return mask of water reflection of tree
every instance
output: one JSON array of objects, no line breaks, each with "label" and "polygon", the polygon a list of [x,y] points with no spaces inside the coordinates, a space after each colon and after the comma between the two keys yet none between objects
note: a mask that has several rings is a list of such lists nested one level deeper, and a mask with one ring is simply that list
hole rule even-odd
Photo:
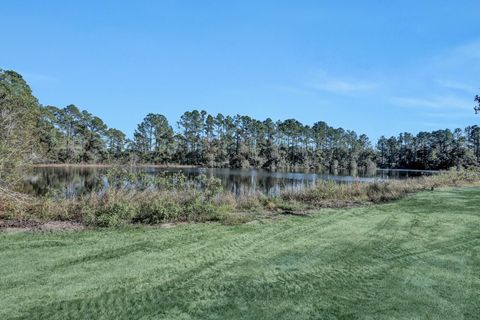
[{"label": "water reflection of tree", "polygon": [[24,183],[24,192],[40,196],[51,195],[60,195],[70,197],[77,194],[81,194],[99,190],[102,185],[101,173],[97,168],[78,168],[74,167],[68,168],[59,168],[49,167],[47,168],[36,168],[26,176]]},{"label": "water reflection of tree", "polygon": [[[155,175],[169,173],[173,175],[183,173],[192,184],[200,174],[204,174],[208,177],[214,177],[220,179],[225,189],[237,196],[247,196],[257,193],[261,193],[272,196],[278,195],[283,190],[295,191],[310,187],[314,187],[319,180],[332,180],[338,183],[349,183],[353,181],[351,177],[357,182],[362,176],[376,177],[383,179],[399,179],[414,175],[418,176],[423,172],[399,171],[393,171],[365,172],[360,169],[356,172],[348,171],[339,172],[345,176],[337,176],[329,174],[309,173],[293,173],[271,172],[252,170],[215,169],[205,169],[193,168],[180,170],[176,169],[137,168],[131,171],[138,174],[143,173],[150,175]],[[27,174],[24,184],[24,192],[36,195],[44,195],[51,194],[68,197],[78,194],[82,194],[94,191],[99,191],[108,186],[103,179],[106,169],[73,167],[65,168],[50,168],[36,168]]]}]

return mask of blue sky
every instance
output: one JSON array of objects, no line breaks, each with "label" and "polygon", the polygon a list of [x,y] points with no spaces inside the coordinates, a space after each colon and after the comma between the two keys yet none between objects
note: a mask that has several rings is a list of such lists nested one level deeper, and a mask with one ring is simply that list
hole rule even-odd
[{"label": "blue sky", "polygon": [[395,135],[404,131],[414,132],[479,124],[480,120],[473,113],[473,96],[480,91],[480,1],[207,1],[3,1],[1,8],[2,47],[0,51],[0,68],[16,70],[24,75],[42,104],[62,107],[71,103],[102,117],[109,126],[123,129],[129,136],[148,112],[162,113],[174,124],[183,112],[194,108],[206,110],[211,113],[244,114],[260,119],[270,117],[275,120],[295,118],[307,124],[322,120],[334,126],[352,129],[376,139],[381,135]]}]

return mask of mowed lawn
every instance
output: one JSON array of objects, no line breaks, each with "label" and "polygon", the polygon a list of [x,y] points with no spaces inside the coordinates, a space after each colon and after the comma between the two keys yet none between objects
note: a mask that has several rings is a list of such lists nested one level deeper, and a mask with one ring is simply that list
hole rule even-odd
[{"label": "mowed lawn", "polygon": [[425,192],[394,203],[342,210],[323,210],[309,217],[290,217],[265,223],[230,226],[211,224],[178,226],[174,228],[144,228],[124,230],[0,234],[0,319],[357,319],[480,319],[480,189],[464,188]]}]

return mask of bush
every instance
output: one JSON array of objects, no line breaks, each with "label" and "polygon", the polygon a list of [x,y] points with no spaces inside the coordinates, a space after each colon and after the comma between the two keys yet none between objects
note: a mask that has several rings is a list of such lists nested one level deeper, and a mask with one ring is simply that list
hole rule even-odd
[{"label": "bush", "polygon": [[102,206],[98,208],[92,208],[92,211],[87,214],[85,218],[85,222],[90,225],[101,227],[117,227],[129,223],[134,210],[128,204],[124,203],[112,203],[105,206]]},{"label": "bush", "polygon": [[174,199],[162,196],[150,201],[146,202],[142,202],[139,206],[137,213],[133,219],[133,222],[138,223],[156,224],[169,221],[178,221],[179,218],[182,212],[181,204]]}]

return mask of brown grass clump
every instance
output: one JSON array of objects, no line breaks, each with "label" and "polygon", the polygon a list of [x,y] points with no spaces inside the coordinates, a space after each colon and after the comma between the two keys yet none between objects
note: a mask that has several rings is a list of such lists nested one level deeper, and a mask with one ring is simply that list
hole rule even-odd
[{"label": "brown grass clump", "polygon": [[475,185],[480,185],[480,173],[477,171],[449,171],[433,176],[414,178],[403,180],[381,181],[370,183],[365,183],[339,184],[329,181],[325,181],[318,184],[315,188],[292,192],[286,192],[282,193],[281,198],[285,201],[289,202],[294,201],[308,205],[313,208],[324,207],[338,207],[346,206],[350,204],[370,202],[377,203],[395,200],[403,197],[409,194],[421,191],[430,190],[440,187],[449,187]]}]

